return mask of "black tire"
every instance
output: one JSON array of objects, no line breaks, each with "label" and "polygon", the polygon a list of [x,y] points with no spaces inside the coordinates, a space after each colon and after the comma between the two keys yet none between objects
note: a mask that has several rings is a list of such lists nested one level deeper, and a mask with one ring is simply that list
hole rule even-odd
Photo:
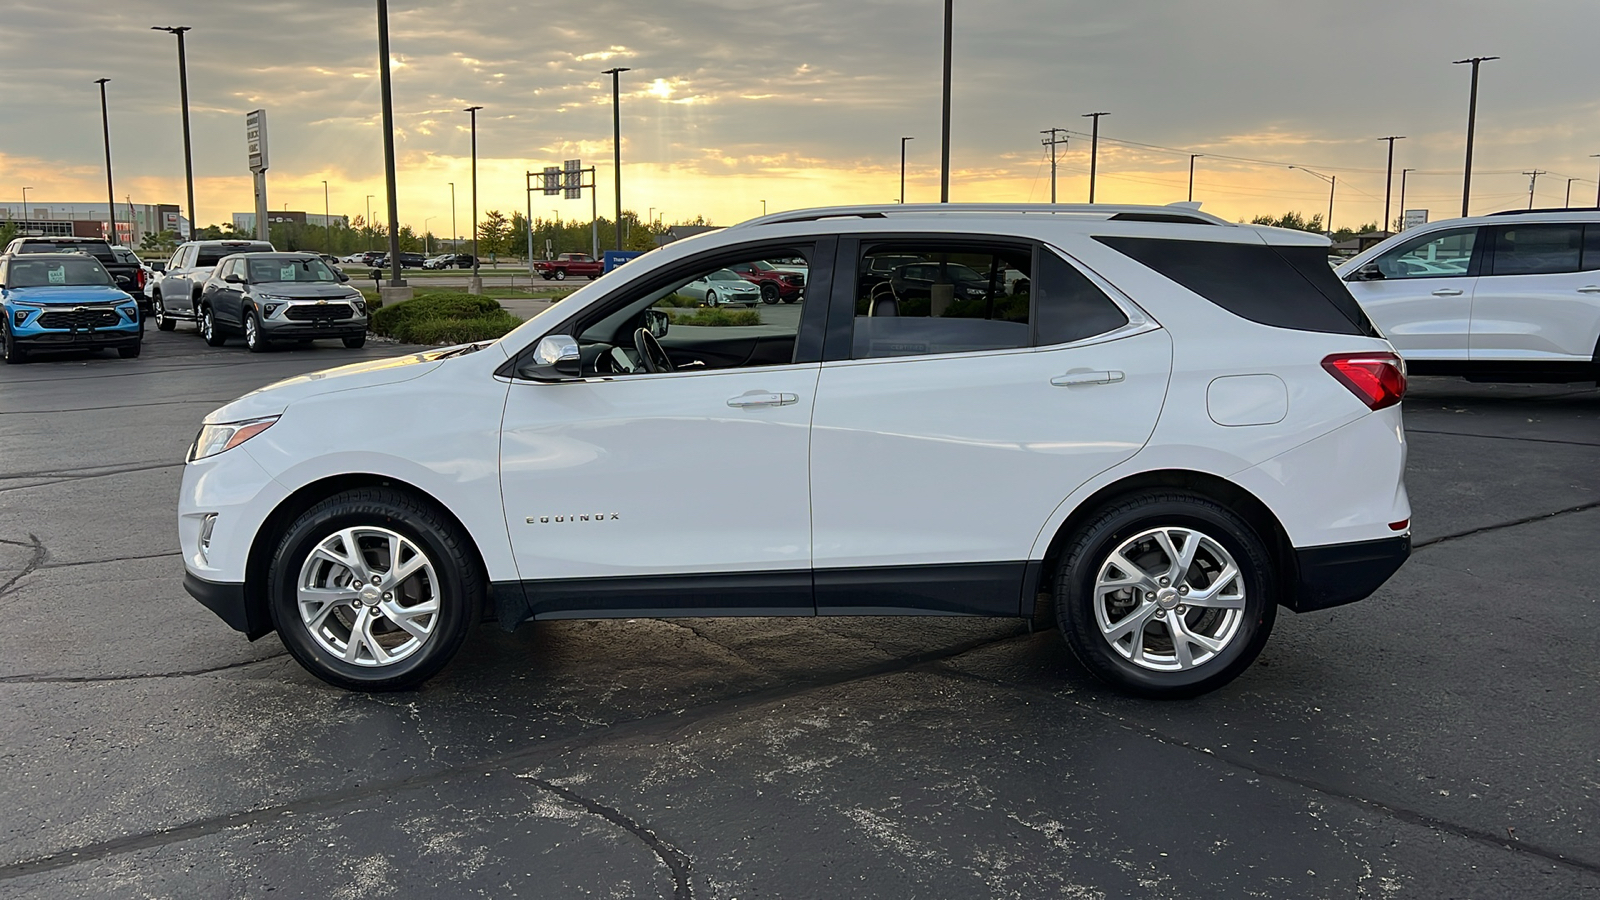
[{"label": "black tire", "polygon": [[[1074,655],[1097,677],[1126,692],[1150,698],[1173,699],[1196,696],[1227,684],[1249,667],[1265,644],[1275,620],[1278,597],[1276,570],[1267,543],[1242,517],[1206,496],[1180,490],[1160,490],[1123,497],[1100,509],[1073,535],[1062,556],[1054,581],[1057,623]],[[1095,612],[1095,585],[1099,574],[1119,545],[1155,528],[1185,528],[1204,534],[1231,556],[1238,569],[1244,600],[1235,631],[1211,657],[1185,669],[1161,672],[1126,659],[1103,634]],[[1156,610],[1157,604],[1148,605],[1158,617],[1138,633],[1142,653],[1164,639],[1172,646],[1171,631],[1161,616],[1177,616],[1178,610]],[[1226,613],[1189,606],[1183,620],[1191,630],[1206,626],[1208,616]],[[1166,597],[1166,601],[1182,603],[1180,598]],[[1127,620],[1119,615],[1112,626]]]},{"label": "black tire", "polygon": [[271,346],[261,330],[260,320],[254,310],[247,312],[246,331],[246,345],[248,350],[253,353],[262,353],[267,351]]},{"label": "black tire", "polygon": [[130,346],[124,346],[117,348],[119,357],[123,359],[134,359],[139,357],[142,349],[142,340]]},{"label": "black tire", "polygon": [[11,330],[10,322],[0,321],[0,352],[4,357],[4,361],[8,364],[20,364],[28,361],[28,352],[24,349],[19,347]]},{"label": "black tire", "polygon": [[348,337],[343,338],[343,345],[348,349],[359,349],[363,347],[366,341],[366,335],[360,335],[362,336]]},{"label": "black tire", "polygon": [[[285,647],[307,670],[328,683],[345,689],[372,692],[403,690],[417,687],[444,667],[456,653],[483,606],[486,582],[468,537],[435,506],[407,493],[382,486],[349,490],[323,500],[301,515],[283,534],[271,562],[268,579],[268,601],[272,621]],[[414,543],[433,563],[439,609],[429,635],[413,653],[388,665],[358,665],[333,654],[312,636],[299,611],[297,588],[303,564],[318,544],[341,529],[368,527],[387,529]]]},{"label": "black tire", "polygon": [[226,337],[215,322],[213,313],[210,307],[206,306],[201,309],[198,322],[199,332],[209,347],[223,347],[226,342]]},{"label": "black tire", "polygon": [[717,297],[714,290],[708,290],[705,296],[704,306],[715,308],[718,304]]},{"label": "black tire", "polygon": [[168,317],[165,312],[163,303],[158,293],[152,300],[152,304],[154,319],[158,330],[165,332],[173,331],[177,325],[176,320]]},{"label": "black tire", "polygon": [[774,305],[778,303],[780,299],[780,291],[776,284],[769,282],[765,282],[760,285],[761,301],[769,305]]},{"label": "black tire", "polygon": [[559,281],[564,281],[567,277],[567,271],[564,269],[557,269],[554,274],[554,278]]}]

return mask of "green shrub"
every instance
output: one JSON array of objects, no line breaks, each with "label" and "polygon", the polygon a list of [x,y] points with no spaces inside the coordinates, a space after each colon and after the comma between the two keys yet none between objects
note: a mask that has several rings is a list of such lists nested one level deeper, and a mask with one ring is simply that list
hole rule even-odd
[{"label": "green shrub", "polygon": [[521,324],[521,320],[501,307],[495,299],[461,292],[441,291],[421,294],[410,300],[376,310],[371,316],[371,328],[375,333],[391,337],[403,342],[424,344],[459,343],[498,338]]},{"label": "green shrub", "polygon": [[657,303],[662,307],[687,308],[693,308],[700,307],[704,302],[695,300],[686,296],[675,293],[664,298]]},{"label": "green shrub", "polygon": [[760,312],[756,310],[730,310],[714,307],[688,312],[680,312],[676,310],[668,310],[672,324],[692,326],[741,326],[758,325],[762,322]]}]

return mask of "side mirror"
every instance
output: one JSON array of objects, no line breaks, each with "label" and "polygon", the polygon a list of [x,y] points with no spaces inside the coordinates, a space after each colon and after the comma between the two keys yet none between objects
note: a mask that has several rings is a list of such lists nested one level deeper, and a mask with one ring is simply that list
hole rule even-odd
[{"label": "side mirror", "polygon": [[1354,281],[1361,281],[1382,280],[1386,277],[1376,262],[1369,262],[1360,267],[1347,278],[1347,280]]},{"label": "side mirror", "polygon": [[532,360],[521,369],[524,376],[537,381],[555,382],[579,377],[581,373],[581,358],[578,343],[573,337],[566,335],[546,335],[535,347]]},{"label": "side mirror", "polygon": [[166,270],[166,263],[158,261],[156,262],[149,263],[149,267],[155,272],[159,274],[164,274]]},{"label": "side mirror", "polygon": [[225,283],[236,284],[241,284],[245,283],[245,279],[237,274],[229,274],[224,279]]},{"label": "side mirror", "polygon": [[646,326],[652,335],[659,338],[667,334],[670,322],[670,315],[661,309],[647,309],[646,314]]},{"label": "side mirror", "polygon": [[342,271],[336,272],[339,282],[346,282],[350,281],[349,276]]}]

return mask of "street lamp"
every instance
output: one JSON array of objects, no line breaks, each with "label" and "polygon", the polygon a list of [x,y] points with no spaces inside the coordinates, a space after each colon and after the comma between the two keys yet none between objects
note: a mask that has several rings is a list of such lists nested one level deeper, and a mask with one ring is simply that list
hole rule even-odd
[{"label": "street lamp", "polygon": [[1328,176],[1304,167],[1291,165],[1287,168],[1303,171],[1325,181],[1330,184],[1330,192],[1328,212],[1324,224],[1330,237],[1333,233],[1331,222],[1336,184],[1336,176]]},{"label": "street lamp", "polygon": [[1572,182],[1580,179],[1574,178],[1567,178],[1566,196],[1563,205],[1564,208],[1570,208],[1571,188]]},{"label": "street lamp", "polygon": [[1388,141],[1388,161],[1386,171],[1385,204],[1384,217],[1379,229],[1385,233],[1389,233],[1390,225],[1389,216],[1393,166],[1394,144],[1396,140],[1405,139],[1405,136],[1386,136],[1376,140]]},{"label": "street lamp", "polygon": [[767,201],[763,199],[760,201],[763,209],[762,213],[764,217],[767,213]]},{"label": "street lamp", "polygon": [[[395,158],[390,49],[389,45],[387,0],[377,0],[377,12],[379,40],[381,104],[385,159],[389,242],[388,259],[392,274],[389,287],[404,288],[406,284],[402,277],[399,236],[396,164]],[[408,294],[403,294],[396,299],[408,299]]]},{"label": "street lamp", "polygon": [[178,59],[180,78],[180,90],[184,145],[188,213],[191,225],[190,240],[195,239],[198,225],[194,204],[194,194],[189,105],[187,85],[185,39],[184,34],[192,28],[185,26],[152,26],[151,30],[164,31],[175,35],[177,39]]},{"label": "street lamp", "polygon": [[1098,129],[1099,118],[1110,113],[1104,112],[1093,112],[1080,117],[1092,118],[1091,153],[1091,165],[1088,201],[1091,205],[1095,203],[1096,171],[1097,165]]},{"label": "street lamp", "polygon": [[622,189],[620,153],[620,110],[619,77],[622,72],[631,71],[631,68],[615,67],[601,72],[612,76],[614,140],[615,210],[616,248],[619,252],[623,249],[622,212]]},{"label": "street lamp", "polygon": [[916,139],[913,137],[901,137],[900,142],[900,203],[905,204],[906,149],[906,143],[911,140]]},{"label": "street lamp", "polygon": [[426,217],[424,223],[424,236],[425,244],[424,255],[430,255],[430,245],[429,241],[430,233],[429,223],[433,217]]},{"label": "street lamp", "polygon": [[328,255],[334,256],[334,248],[331,215],[331,208],[329,198],[329,186],[327,181],[323,180],[325,199],[325,208],[324,225],[328,248]]},{"label": "street lamp", "polygon": [[456,254],[459,250],[459,234],[456,221],[456,207],[455,186],[453,182],[448,182],[451,190],[452,228],[451,232],[452,240],[452,252]]},{"label": "street lamp", "polygon": [[1469,215],[1470,189],[1475,122],[1478,89],[1479,67],[1482,62],[1499,59],[1499,57],[1488,56],[1453,61],[1453,64],[1471,64],[1471,82],[1465,156],[1462,211],[1462,217]]},{"label": "street lamp", "polygon": [[951,102],[953,26],[953,0],[945,0],[944,9],[943,62],[941,141],[941,203],[949,203],[950,155]]},{"label": "street lamp", "polygon": [[[121,244],[115,228],[115,208],[109,128],[108,110],[105,84],[111,79],[103,77],[95,81],[100,87],[100,93],[106,164],[106,170],[108,193],[108,215],[109,241],[113,244]],[[132,224],[130,221],[130,243]]]},{"label": "street lamp", "polygon": [[26,224],[29,217],[28,212],[28,208],[27,191],[34,189],[30,186],[21,187],[22,196],[24,229],[26,229]]},{"label": "street lamp", "polygon": [[476,140],[476,112],[483,108],[480,104],[463,109],[471,116],[472,226],[473,230],[472,243],[472,275],[469,281],[468,294],[482,294],[482,283],[479,271],[479,260],[477,206],[477,163]]},{"label": "street lamp", "polygon": [[370,201],[376,195],[368,194],[366,197],[366,211],[365,228],[370,233],[375,230],[372,222]]},{"label": "street lamp", "polygon": [[1400,193],[1400,209],[1401,213],[1400,230],[1404,230],[1405,226],[1405,198],[1407,175],[1409,172],[1417,170],[1414,168],[1402,168],[1402,177]]},{"label": "street lamp", "polygon": [[1189,203],[1193,201],[1195,164],[1195,160],[1204,155],[1200,154],[1190,154],[1189,175],[1188,198]]}]

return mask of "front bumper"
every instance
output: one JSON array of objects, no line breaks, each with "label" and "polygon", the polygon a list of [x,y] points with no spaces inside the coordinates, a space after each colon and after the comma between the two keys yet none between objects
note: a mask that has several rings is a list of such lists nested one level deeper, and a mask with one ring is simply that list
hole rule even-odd
[{"label": "front bumper", "polygon": [[215,582],[200,578],[192,573],[186,572],[184,580],[184,588],[188,593],[235,630],[243,633],[251,640],[255,640],[271,632],[273,628],[265,608],[258,604],[253,605],[247,602],[244,583]]},{"label": "front bumper", "polygon": [[368,332],[366,319],[327,321],[323,322],[288,320],[269,320],[262,321],[262,335],[270,340],[289,339],[327,339],[362,336]]},{"label": "front bumper", "polygon": [[1308,612],[1356,602],[1369,596],[1390,578],[1408,558],[1411,550],[1411,536],[1407,534],[1391,538],[1295,549],[1298,576],[1294,593],[1282,604],[1295,612]]},{"label": "front bumper", "polygon": [[14,333],[15,342],[22,348],[43,350],[56,349],[63,350],[86,347],[114,347],[131,346],[139,343],[141,337],[138,325],[109,329],[66,331],[47,330],[28,333]]}]

